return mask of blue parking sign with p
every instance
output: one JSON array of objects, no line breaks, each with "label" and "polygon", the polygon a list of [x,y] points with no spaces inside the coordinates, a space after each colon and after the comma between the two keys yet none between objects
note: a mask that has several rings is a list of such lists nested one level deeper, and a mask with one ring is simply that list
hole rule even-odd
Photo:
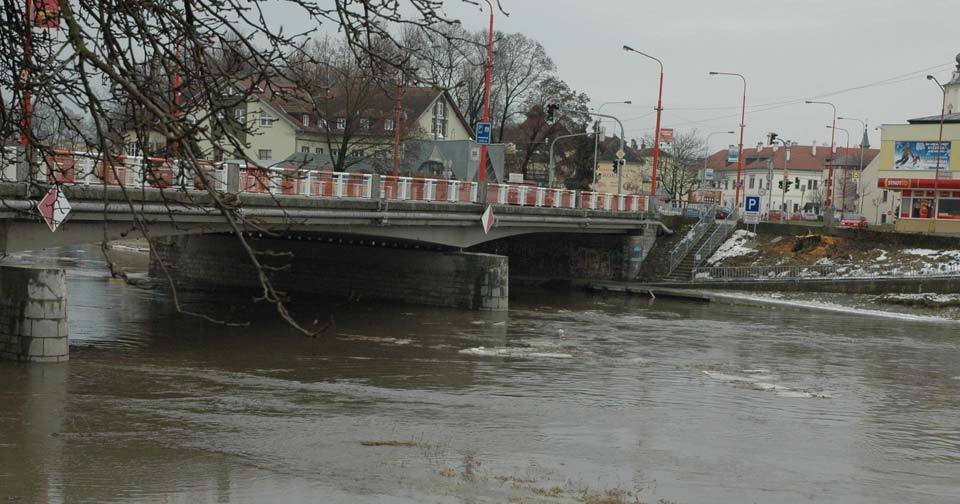
[{"label": "blue parking sign with p", "polygon": [[745,212],[759,212],[761,204],[761,198],[758,196],[747,196],[745,200]]},{"label": "blue parking sign with p", "polygon": [[491,144],[492,128],[491,123],[487,122],[479,122],[476,124],[475,135],[477,144]]}]

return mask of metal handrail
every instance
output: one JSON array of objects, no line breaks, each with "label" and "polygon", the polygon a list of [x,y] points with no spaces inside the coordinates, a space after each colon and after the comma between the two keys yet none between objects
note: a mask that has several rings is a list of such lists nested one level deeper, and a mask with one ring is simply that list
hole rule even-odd
[{"label": "metal handrail", "polygon": [[721,243],[726,240],[735,228],[739,217],[739,209],[734,209],[716,228],[708,238],[694,254],[694,259],[693,266],[696,270],[714,251],[718,249]]},{"label": "metal handrail", "polygon": [[871,265],[814,264],[812,265],[784,266],[694,267],[693,274],[693,281],[702,282],[717,282],[747,280],[754,281],[803,280],[830,278],[856,279],[950,277],[960,276],[960,264],[942,264],[937,267],[904,273],[891,272],[889,268],[878,265],[871,269]]},{"label": "metal handrail", "polygon": [[671,274],[679,265],[715,222],[717,209],[716,205],[710,205],[705,212],[701,213],[700,219],[688,233],[674,248],[671,252],[669,258],[667,275]]}]

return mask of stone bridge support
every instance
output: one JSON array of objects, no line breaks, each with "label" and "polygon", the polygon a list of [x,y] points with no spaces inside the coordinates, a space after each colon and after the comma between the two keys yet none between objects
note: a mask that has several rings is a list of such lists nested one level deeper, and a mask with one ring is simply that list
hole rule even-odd
[{"label": "stone bridge support", "polygon": [[[506,257],[488,254],[418,248],[403,248],[384,241],[365,239],[333,241],[250,239],[262,262],[281,269],[268,272],[277,289],[294,293],[450,307],[475,310],[506,310],[508,306],[508,266]],[[186,287],[259,288],[257,272],[243,252],[237,237],[230,235],[208,234],[170,237],[155,241],[154,249],[179,285]],[[150,267],[153,277],[162,273],[154,258]]]},{"label": "stone bridge support", "polygon": [[64,270],[7,266],[0,266],[0,358],[25,362],[62,362],[68,360],[69,351],[68,340],[66,287]]}]

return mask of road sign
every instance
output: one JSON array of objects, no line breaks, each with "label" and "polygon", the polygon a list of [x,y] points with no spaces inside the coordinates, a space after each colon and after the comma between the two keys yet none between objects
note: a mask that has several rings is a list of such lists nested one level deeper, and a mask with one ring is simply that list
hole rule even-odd
[{"label": "road sign", "polygon": [[62,224],[71,209],[70,204],[65,195],[57,186],[50,189],[38,204],[38,211],[52,232],[56,231],[60,224]]},{"label": "road sign", "polygon": [[661,128],[660,133],[660,141],[663,143],[673,143],[674,139],[674,130],[671,128]]},{"label": "road sign", "polygon": [[743,222],[746,224],[759,224],[759,214],[756,212],[750,212],[744,214]]},{"label": "road sign", "polygon": [[762,196],[766,195],[766,190],[764,189],[759,189],[759,195]]},{"label": "road sign", "polygon": [[475,135],[477,144],[490,144],[492,135],[492,128],[491,123],[487,122],[479,122],[476,124]]},{"label": "road sign", "polygon": [[625,152],[621,149],[619,149],[615,154],[618,160],[619,159],[624,159],[625,155]]},{"label": "road sign", "polygon": [[492,228],[495,221],[495,217],[493,212],[492,205],[488,205],[487,209],[483,213],[481,217],[481,221],[486,235]]},{"label": "road sign", "polygon": [[761,198],[758,196],[746,196],[745,201],[745,212],[759,212],[761,205]]}]

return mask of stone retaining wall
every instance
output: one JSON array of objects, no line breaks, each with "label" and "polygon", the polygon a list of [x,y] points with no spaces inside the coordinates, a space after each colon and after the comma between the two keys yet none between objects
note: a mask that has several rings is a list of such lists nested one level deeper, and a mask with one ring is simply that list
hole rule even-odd
[{"label": "stone retaining wall", "polygon": [[61,362],[69,359],[65,274],[64,270],[7,266],[0,266],[0,358],[25,362]]}]

